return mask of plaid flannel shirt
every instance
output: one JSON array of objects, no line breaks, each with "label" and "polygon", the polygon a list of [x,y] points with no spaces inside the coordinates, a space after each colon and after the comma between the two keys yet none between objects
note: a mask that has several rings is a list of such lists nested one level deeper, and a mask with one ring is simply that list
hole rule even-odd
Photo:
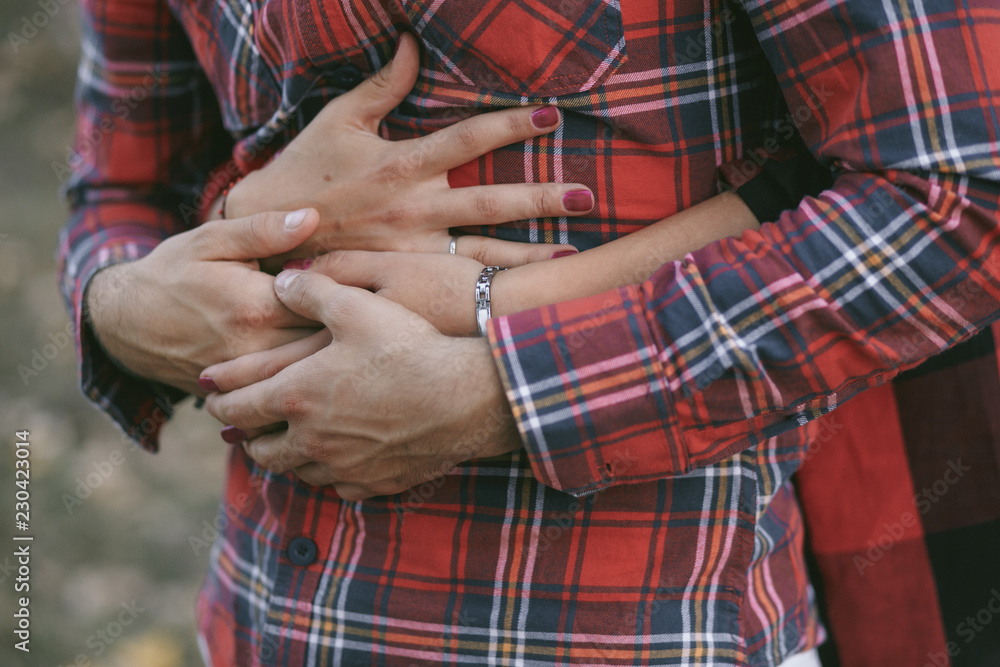
[{"label": "plaid flannel shirt", "polygon": [[[478,232],[524,241],[559,241],[592,248],[717,193],[719,165],[737,181],[784,139],[800,132],[816,156],[839,175],[833,186],[755,232],[717,243],[664,267],[643,284],[492,321],[489,335],[526,447],[504,460],[476,461],[407,494],[356,503],[256,468],[238,449],[232,450],[222,532],[198,609],[212,664],[773,664],[819,641],[801,557],[802,524],[788,479],[817,439],[817,419],[863,389],[875,387],[984,328],[998,313],[997,211],[1000,179],[995,102],[1000,60],[987,47],[999,12],[984,0],[962,4],[838,1],[576,2],[394,3],[204,0],[143,3],[85,0],[78,154],[68,189],[75,208],[59,247],[64,294],[79,324],[83,290],[99,267],[144,256],[163,238],[189,227],[193,212],[229,178],[209,175],[229,154],[241,171],[263,164],[330,99],[385,63],[400,30],[414,30],[426,53],[419,84],[384,127],[394,139],[430,132],[478,111],[547,100],[562,107],[566,121],[554,135],[499,150],[452,173],[453,184],[556,180],[585,182],[596,192],[598,208],[588,219],[541,219]],[[82,383],[87,394],[151,449],[178,393],[124,374],[106,358],[85,326],[79,327]],[[866,532],[816,546],[836,522],[803,486],[821,578],[835,589],[845,545],[858,551]],[[907,640],[951,653],[948,614],[924,614],[938,634]],[[831,610],[833,634],[851,641],[851,626]],[[995,495],[976,519],[977,526],[997,517]],[[846,431],[863,437],[866,423]]]}]

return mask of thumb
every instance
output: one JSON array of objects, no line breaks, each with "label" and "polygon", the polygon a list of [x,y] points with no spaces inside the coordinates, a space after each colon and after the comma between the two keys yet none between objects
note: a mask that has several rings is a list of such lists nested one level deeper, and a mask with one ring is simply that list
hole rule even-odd
[{"label": "thumb", "polygon": [[329,277],[311,271],[285,270],[277,275],[274,282],[275,292],[279,300],[292,311],[314,321],[322,322],[334,335],[349,328],[350,323],[364,318],[365,309],[368,304],[365,298],[378,299],[378,297],[363,289],[341,285]]},{"label": "thumb", "polygon": [[211,221],[198,228],[199,239],[202,243],[199,255],[205,259],[246,261],[265,258],[287,252],[299,246],[313,234],[319,222],[319,213],[313,209],[309,208],[288,213],[280,212],[261,213],[240,219]]},{"label": "thumb", "polygon": [[415,37],[409,33],[403,33],[400,37],[395,56],[388,64],[355,88],[341,97],[345,104],[349,102],[358,120],[375,132],[382,119],[401,103],[406,96],[414,87],[419,70],[419,47]]},{"label": "thumb", "polygon": [[549,244],[523,243],[478,236],[461,236],[456,243],[456,254],[463,255],[474,259],[486,266],[496,266],[513,267],[544,260],[553,259],[555,255],[563,256],[578,253],[574,246],[563,244]]}]

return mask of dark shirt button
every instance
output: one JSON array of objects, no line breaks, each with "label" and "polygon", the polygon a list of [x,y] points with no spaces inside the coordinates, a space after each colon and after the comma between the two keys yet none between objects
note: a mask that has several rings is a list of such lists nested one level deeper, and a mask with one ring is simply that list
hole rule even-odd
[{"label": "dark shirt button", "polygon": [[310,565],[316,560],[317,552],[317,548],[315,544],[311,539],[304,537],[297,537],[290,542],[287,551],[288,559],[295,565],[303,567]]},{"label": "dark shirt button", "polygon": [[331,73],[332,81],[337,87],[345,89],[351,89],[358,85],[363,79],[362,72],[356,67],[352,65],[347,65],[336,69]]}]

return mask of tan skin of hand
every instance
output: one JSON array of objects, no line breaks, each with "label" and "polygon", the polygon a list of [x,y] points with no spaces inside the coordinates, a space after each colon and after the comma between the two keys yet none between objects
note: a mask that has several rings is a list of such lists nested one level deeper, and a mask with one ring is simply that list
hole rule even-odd
[{"label": "tan skin of hand", "polygon": [[85,296],[90,324],[106,352],[137,376],[149,378],[195,393],[204,394],[197,385],[198,373],[205,365],[280,346],[316,332],[316,324],[291,312],[273,294],[273,279],[261,270],[257,258],[290,250],[307,240],[319,221],[314,210],[299,216],[298,225],[289,228],[284,222],[291,216],[281,213],[262,214],[243,219],[212,222],[168,238],[142,259],[104,269],[91,278]]},{"label": "tan skin of hand", "polygon": [[[263,262],[266,269],[279,269],[287,258],[314,257],[327,251],[350,249],[436,253],[448,252],[451,227],[499,224],[536,217],[582,216],[590,211],[590,204],[573,211],[564,204],[564,194],[577,193],[592,205],[593,195],[584,185],[568,183],[501,184],[452,189],[448,181],[449,171],[500,147],[552,133],[562,122],[557,108],[536,106],[510,109],[474,116],[421,138],[398,141],[384,141],[379,132],[383,119],[404,100],[415,84],[419,68],[419,48],[412,34],[403,34],[394,60],[352,91],[333,99],[271,163],[239,180],[225,200],[226,217],[237,218],[264,211],[315,208],[320,214],[320,224],[309,240],[294,250]],[[513,266],[545,259],[572,246],[556,244],[524,244],[483,237],[465,237],[458,246],[458,253],[481,261]]]},{"label": "tan skin of hand", "polygon": [[[204,370],[224,392],[208,396],[207,409],[236,435],[252,458],[277,474],[291,471],[308,484],[331,486],[348,501],[395,493],[440,476],[462,461],[508,453],[522,447],[487,341],[480,338],[455,338],[441,332],[468,333],[475,327],[470,305],[472,278],[483,267],[472,259],[445,255],[343,251],[320,259],[309,271],[286,270],[275,279],[276,294],[294,313],[326,323],[324,331],[280,348],[252,354]],[[665,262],[675,260],[713,240],[760,227],[738,196],[723,194],[629,236],[573,256],[532,263],[500,274],[511,279],[496,286],[497,310],[535,307],[642,281]],[[341,284],[348,273],[360,287]],[[327,274],[340,274],[340,283],[330,278]]]},{"label": "tan skin of hand", "polygon": [[[521,446],[486,342],[448,338],[438,331],[467,335],[474,331],[472,310],[461,307],[485,262],[517,266],[495,281],[496,315],[592,293],[641,280],[661,264],[716,239],[757,225],[737,198],[725,194],[626,238],[572,257],[543,261],[564,246],[540,246],[463,236],[458,256],[445,255],[449,227],[586,213],[567,210],[562,196],[583,186],[552,184],[499,185],[452,190],[447,184],[447,171],[498,147],[552,131],[560,119],[537,126],[531,120],[538,108],[516,109],[478,116],[429,136],[405,142],[385,142],[377,136],[378,121],[407,93],[415,77],[416,45],[404,37],[396,63],[324,109],[314,133],[305,132],[257,177],[252,175],[229,196],[228,219],[171,237],[142,259],[98,272],[87,290],[91,326],[108,352],[134,373],[197,393],[196,369],[205,367],[222,389],[247,389],[209,397],[213,414],[256,435],[287,421],[290,429],[254,438],[248,451],[277,470],[293,469],[308,482],[333,485],[348,498],[395,492],[439,474],[463,459],[508,452]],[[325,257],[286,293],[275,290],[259,259],[310,256],[330,247],[345,248]],[[501,425],[482,440],[442,451],[433,444],[459,437],[492,409]],[[332,143],[349,159],[336,177],[322,168],[341,161],[316,149],[327,134],[339,132]],[[330,379],[367,373],[380,358],[398,373],[373,372],[361,391]],[[285,213],[242,214],[304,205],[310,206],[294,229],[284,226]],[[386,336],[402,325],[415,331],[409,348]],[[329,303],[347,292],[350,306],[330,314]],[[330,274],[364,289],[342,286],[319,274],[325,267]],[[414,400],[435,386],[433,404]],[[373,418],[372,406],[387,406]]]},{"label": "tan skin of hand", "polygon": [[[312,334],[319,326],[290,312],[274,296],[271,277],[259,270],[280,267],[285,257],[315,254],[323,246],[447,253],[450,226],[492,224],[536,216],[582,215],[587,211],[568,211],[562,196],[574,191],[593,201],[588,189],[574,184],[513,184],[450,189],[447,171],[502,146],[546,134],[560,125],[556,109],[512,109],[470,118],[427,137],[397,142],[384,141],[378,134],[379,121],[411,90],[418,71],[418,52],[414,37],[405,34],[394,62],[331,104],[270,165],[243,180],[227,201],[227,218],[168,238],[142,259],[104,269],[93,276],[84,295],[89,324],[108,354],[136,375],[204,395],[196,380],[201,368],[250,353],[274,348]],[[462,255],[513,265],[544,259],[570,246],[521,244],[468,236],[459,247]],[[312,210],[300,227],[287,231],[282,225],[283,213],[307,207]]]},{"label": "tan skin of hand", "polygon": [[[658,268],[716,240],[759,228],[759,223],[740,198],[732,193],[723,193],[629,235],[584,252],[560,258],[524,264],[496,274],[491,289],[492,313],[494,317],[600,293],[615,288],[643,282]],[[321,273],[343,284],[367,289],[402,305],[426,318],[443,333],[455,336],[478,336],[472,292],[484,265],[470,258],[408,253],[374,253],[359,251],[337,251],[318,258],[307,267],[309,271]]]},{"label": "tan skin of hand", "polygon": [[508,453],[521,444],[486,342],[481,339],[446,337],[422,318],[399,305],[361,289],[339,285],[327,277],[311,272],[285,271],[275,281],[275,293],[294,313],[323,322],[329,335],[324,342],[317,336],[315,352],[266,380],[227,394],[212,393],[205,405],[216,418],[248,430],[263,429],[272,423],[287,422],[289,429],[261,434],[245,444],[247,453],[260,464],[278,473],[293,470],[302,480],[315,485],[333,484],[340,497],[351,500],[395,493],[446,473],[462,460]]}]

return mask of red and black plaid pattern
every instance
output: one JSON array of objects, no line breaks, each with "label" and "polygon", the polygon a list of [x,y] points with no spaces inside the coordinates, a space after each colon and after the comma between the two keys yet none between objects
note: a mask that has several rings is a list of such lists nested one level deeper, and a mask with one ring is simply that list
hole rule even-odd
[{"label": "red and black plaid pattern", "polygon": [[[815,581],[826,604],[828,626],[834,641],[824,649],[824,665],[926,665],[983,666],[1000,664],[1000,602],[1000,374],[996,353],[1000,332],[996,327],[849,403],[828,416],[827,436],[813,448],[813,456],[797,475],[817,574]],[[830,502],[831,498],[848,498],[851,502]]]},{"label": "red and black plaid pattern", "polygon": [[427,47],[441,61],[437,69],[446,77],[467,86],[528,96],[553,96],[571,94],[599,86],[624,60],[624,38],[621,12],[617,2],[610,0],[596,2],[524,0],[488,3],[434,2],[425,0],[406,3],[407,14]]},{"label": "red and black plaid pattern", "polygon": [[[345,66],[367,74],[384,65],[401,30],[413,30],[424,43],[424,64],[417,87],[384,127],[388,137],[418,136],[480,111],[547,100],[563,108],[565,123],[549,137],[502,149],[453,172],[452,184],[558,180],[587,183],[599,206],[589,219],[543,219],[477,231],[516,240],[569,242],[585,249],[629,233],[717,193],[717,168],[800,132],[821,161],[838,169],[834,186],[754,233],[720,242],[662,269],[643,285],[496,320],[490,327],[497,361],[527,446],[523,454],[498,463],[465,466],[418,494],[346,504],[329,492],[256,471],[237,449],[231,462],[226,508],[232,515],[215,551],[200,607],[203,633],[213,664],[662,664],[773,665],[819,641],[801,554],[802,522],[788,479],[810,450],[809,430],[846,400],[968,337],[997,316],[996,241],[1000,166],[996,101],[1000,65],[990,49],[998,11],[985,0],[955,6],[921,2],[862,3],[857,0],[614,2],[442,2],[423,4],[305,0],[168,2],[136,3],[85,1],[80,137],[109,117],[113,128],[98,150],[82,153],[69,191],[77,205],[60,247],[64,289],[76,315],[87,280],[100,265],[137,258],[184,225],[183,211],[196,210],[208,172],[235,139],[234,159],[246,170],[264,162],[345,86]],[[88,394],[152,449],[169,393],[118,372],[82,328],[82,381]],[[120,118],[113,111],[138,72],[149,67],[168,76]],[[831,628],[863,665],[872,639],[831,611]],[[817,547],[825,592],[838,589],[838,577]],[[887,619],[910,612],[904,607],[880,616],[882,636],[902,636]],[[294,555],[304,535],[316,546],[311,562]],[[852,517],[865,511],[851,497],[837,499]],[[873,604],[857,586],[850,605]],[[967,589],[982,583],[955,568]],[[837,526],[809,516],[815,531]],[[962,601],[938,618],[949,623]]]}]

